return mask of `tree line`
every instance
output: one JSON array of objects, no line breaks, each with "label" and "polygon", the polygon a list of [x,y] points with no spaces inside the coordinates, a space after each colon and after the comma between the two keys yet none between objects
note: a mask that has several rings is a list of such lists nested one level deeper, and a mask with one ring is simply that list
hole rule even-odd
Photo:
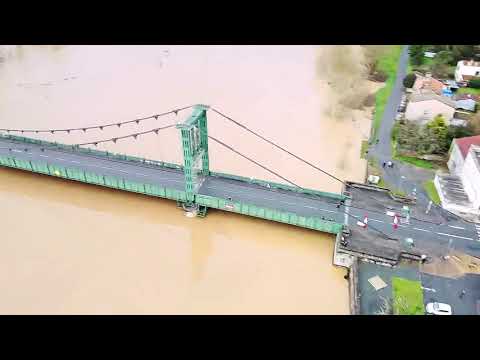
[{"label": "tree line", "polygon": [[456,65],[459,60],[469,59],[480,60],[480,45],[411,45],[409,46],[411,64],[414,66],[420,66],[431,60],[424,56],[424,53],[428,51],[436,53],[435,57],[431,61],[430,70],[435,77],[448,77],[451,73],[451,67]]},{"label": "tree line", "polygon": [[470,121],[468,126],[464,127],[460,126],[448,126],[442,115],[437,115],[433,120],[424,125],[409,121],[401,123],[397,123],[393,129],[392,138],[397,144],[399,151],[413,152],[419,155],[426,155],[430,154],[439,155],[445,155],[448,153],[451,143],[454,138],[458,138],[470,136],[480,133],[480,117],[476,116]]}]

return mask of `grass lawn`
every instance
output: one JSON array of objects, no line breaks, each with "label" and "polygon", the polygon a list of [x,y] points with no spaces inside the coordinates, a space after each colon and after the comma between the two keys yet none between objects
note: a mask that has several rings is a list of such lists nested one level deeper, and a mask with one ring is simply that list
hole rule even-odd
[{"label": "grass lawn", "polygon": [[414,281],[392,276],[393,300],[393,310],[395,315],[425,315],[423,292],[420,281]]},{"label": "grass lawn", "polygon": [[398,155],[395,155],[394,159],[413,165],[417,167],[428,169],[434,169],[437,167],[430,161],[419,159],[414,157]]},{"label": "grass lawn", "polygon": [[480,89],[476,88],[470,88],[466,87],[468,88],[459,88],[457,91],[458,94],[469,93],[475,95],[480,95]]},{"label": "grass lawn", "polygon": [[423,183],[424,187],[429,197],[435,204],[440,205],[441,200],[440,199],[437,191],[434,184],[433,180],[430,180]]},{"label": "grass lawn", "polygon": [[390,95],[396,79],[396,74],[399,60],[403,45],[391,45],[385,55],[380,58],[377,65],[378,69],[386,73],[388,77],[385,86],[376,93],[374,123],[373,125],[374,129],[374,139],[376,139],[377,134],[384,111],[385,106]]},{"label": "grass lawn", "polygon": [[419,159],[414,157],[399,155],[397,155],[396,150],[396,142],[392,137],[391,142],[392,155],[393,159],[401,161],[417,167],[428,169],[435,169],[438,167],[432,162],[427,160]]},{"label": "grass lawn", "polygon": [[360,158],[365,159],[366,159],[366,152],[368,149],[368,140],[363,140],[361,143],[361,151]]}]

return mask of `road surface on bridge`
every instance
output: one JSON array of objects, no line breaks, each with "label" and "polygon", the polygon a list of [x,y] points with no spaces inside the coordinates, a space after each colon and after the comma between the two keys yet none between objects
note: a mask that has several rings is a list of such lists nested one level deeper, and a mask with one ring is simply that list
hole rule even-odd
[{"label": "road surface on bridge", "polygon": [[[99,156],[60,149],[47,148],[37,144],[30,144],[20,143],[6,139],[0,139],[0,155],[11,156],[22,160],[39,161],[64,167],[75,168],[101,175],[120,177],[126,180],[172,188],[184,191],[185,187],[184,175],[182,170],[163,168],[151,165],[115,159],[110,159]],[[232,198],[232,201],[240,201],[279,210],[289,211],[302,216],[321,216],[343,223],[343,214],[339,213],[336,207],[338,200],[320,196],[305,194],[287,190],[271,189],[259,185],[213,176],[207,176],[199,190],[199,194],[221,197],[225,199]]]}]

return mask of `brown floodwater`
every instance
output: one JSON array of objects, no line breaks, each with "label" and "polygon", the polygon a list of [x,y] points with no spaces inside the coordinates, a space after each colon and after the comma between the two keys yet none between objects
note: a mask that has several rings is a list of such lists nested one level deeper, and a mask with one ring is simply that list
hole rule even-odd
[{"label": "brown floodwater", "polygon": [[[187,218],[172,202],[4,168],[0,168],[0,189],[2,229],[0,244],[0,313],[5,314],[296,314],[348,314],[348,289],[344,270],[332,266],[333,236],[286,225],[218,211],[210,211],[205,219]],[[198,103],[211,105],[341,178],[363,181],[365,164],[359,157],[361,140],[368,136],[370,121],[366,111],[355,111],[345,120],[327,118],[324,109],[329,94],[326,86],[317,80],[315,63],[322,50],[312,46],[14,46],[2,48],[0,63],[0,128],[62,128],[86,126],[128,120]],[[208,112],[209,133],[303,186],[337,193],[342,185],[305,166],[224,120],[214,113]],[[172,162],[181,163],[180,135],[174,128],[162,132],[99,147],[111,151]],[[144,130],[175,122],[188,116],[188,111],[143,123],[84,133],[41,135],[43,139],[69,143],[85,142]],[[211,170],[277,181],[281,180],[214,143],[209,143]]]}]

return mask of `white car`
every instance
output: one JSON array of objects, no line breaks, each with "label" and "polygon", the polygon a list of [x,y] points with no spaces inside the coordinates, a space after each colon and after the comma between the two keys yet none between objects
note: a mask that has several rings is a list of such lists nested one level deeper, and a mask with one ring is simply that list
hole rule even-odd
[{"label": "white car", "polygon": [[433,303],[429,303],[426,305],[426,309],[427,313],[435,315],[452,315],[452,309],[450,305],[442,303],[434,302]]}]

